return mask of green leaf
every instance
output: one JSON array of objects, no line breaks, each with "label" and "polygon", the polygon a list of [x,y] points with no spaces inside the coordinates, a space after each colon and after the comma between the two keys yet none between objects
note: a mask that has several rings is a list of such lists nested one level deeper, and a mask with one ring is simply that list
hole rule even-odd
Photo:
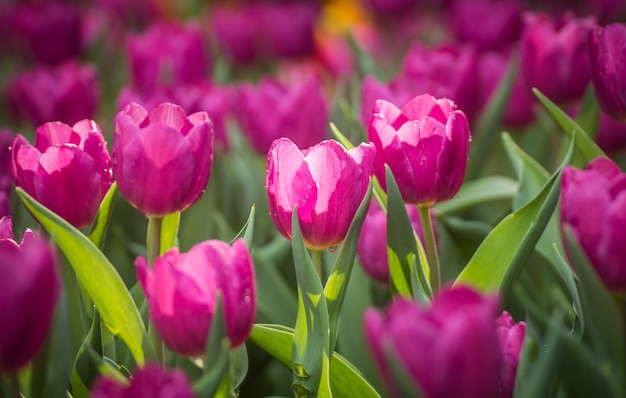
[{"label": "green leaf", "polygon": [[180,222],[181,212],[174,212],[163,217],[161,221],[161,227],[160,250],[160,255],[162,255],[168,250],[173,247],[177,246],[177,238]]},{"label": "green leaf", "polygon": [[[387,246],[391,287],[393,291],[410,298],[415,297],[423,302],[428,302],[432,296],[432,292],[425,263],[416,259],[425,257],[418,255],[418,241],[409,218],[404,202],[392,173],[386,164],[386,176],[388,201],[387,216]],[[412,287],[412,263],[416,265],[417,286],[419,287],[416,292]]]},{"label": "green leaf", "polygon": [[[330,363],[330,382],[332,393],[335,398],[380,398],[380,396],[376,391],[362,376],[359,371],[355,368],[342,356],[335,352],[332,357]],[[287,367],[291,368],[293,329],[280,325],[271,325],[255,324],[249,338],[256,344]]]},{"label": "green leaf", "polygon": [[339,141],[347,150],[354,148],[354,146],[346,136],[342,134],[335,124],[331,122],[330,124],[330,128],[333,135],[337,141]]},{"label": "green leaf", "polygon": [[332,396],[329,383],[330,338],[329,329],[330,331],[328,309],[321,282],[311,258],[304,244],[297,215],[297,208],[294,206],[292,218],[292,248],[298,288],[298,309],[293,340],[292,360],[293,380],[292,388],[296,397],[328,397]]},{"label": "green leaf", "polygon": [[339,317],[341,312],[356,255],[362,225],[367,214],[372,192],[372,182],[370,182],[368,190],[361,203],[352,221],[344,241],[339,250],[331,273],[325,285],[324,292],[328,308],[328,312],[330,329],[330,352],[334,351],[337,337]]},{"label": "green leaf", "polygon": [[100,204],[96,218],[92,225],[88,237],[96,246],[101,248],[108,224],[108,220],[111,214],[112,206],[116,195],[118,191],[116,182],[114,182]]},{"label": "green leaf", "polygon": [[67,258],[74,270],[80,283],[91,298],[99,311],[103,321],[112,334],[120,338],[127,346],[138,364],[143,364],[145,358],[155,356],[149,343],[143,323],[128,290],[116,270],[100,250],[84,235],[64,220],[46,208],[18,187],[16,191],[27,208],[55,241]]},{"label": "green leaf", "polygon": [[438,216],[444,215],[465,210],[477,205],[499,200],[511,199],[515,195],[520,185],[514,180],[510,178],[502,176],[487,176],[479,179],[464,183],[458,193],[450,200],[436,204],[435,209]]},{"label": "green leaf", "polygon": [[230,242],[231,246],[235,240],[239,238],[243,238],[246,245],[250,250],[252,247],[254,231],[254,227],[255,209],[257,207],[253,204],[251,207],[249,216],[246,222],[242,228],[237,234]]},{"label": "green leaf", "polygon": [[566,134],[571,138],[576,134],[577,148],[578,152],[582,155],[585,162],[582,166],[597,157],[607,157],[604,153],[582,128],[561,109],[538,90],[533,88],[533,92],[539,100],[561,127]]},{"label": "green leaf", "polygon": [[230,379],[232,383],[232,389],[237,389],[241,384],[244,380],[247,374],[249,365],[247,352],[245,344],[243,344],[238,347],[233,349],[229,351],[230,359]]},{"label": "green leaf", "polygon": [[97,310],[95,310],[91,327],[80,348],[77,354],[73,365],[72,380],[72,394],[74,398],[85,398],[89,397],[91,385],[99,374],[99,369],[104,363],[102,351],[102,339],[100,325],[100,317]]},{"label": "green leaf", "polygon": [[578,112],[576,116],[576,123],[588,134],[591,139],[594,139],[596,135],[600,114],[600,107],[596,97],[593,84],[589,84],[581,102],[580,110]]},{"label": "green leaf", "polygon": [[559,168],[550,178],[539,193],[529,202],[521,208],[504,218],[491,232],[479,247],[470,261],[457,278],[455,284],[469,284],[483,291],[498,290],[504,294],[510,293],[511,285],[519,276],[527,260],[532,253],[557,204],[559,198],[561,171],[572,157],[575,139]]},{"label": "green leaf", "polygon": [[569,265],[559,251],[558,247],[554,244],[555,259],[556,259],[555,263],[556,267],[566,286],[571,298],[573,311],[576,316],[575,324],[572,331],[576,333],[576,335],[584,335],[585,319],[583,308],[577,283],[577,278],[572,271]]}]

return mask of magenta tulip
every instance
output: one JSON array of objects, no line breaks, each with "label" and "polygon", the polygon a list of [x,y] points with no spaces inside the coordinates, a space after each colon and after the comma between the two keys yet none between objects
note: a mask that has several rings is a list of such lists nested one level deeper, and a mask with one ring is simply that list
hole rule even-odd
[{"label": "magenta tulip", "polygon": [[112,184],[110,159],[104,138],[99,126],[91,120],[82,120],[72,126],[59,122],[46,123],[36,130],[34,146],[30,145],[24,137],[18,134],[13,141],[11,155],[12,171],[16,184],[42,204],[77,228],[81,228],[90,225],[98,210],[100,203]]},{"label": "magenta tulip", "polygon": [[608,115],[626,122],[626,24],[616,23],[603,27],[596,27],[592,32],[590,46],[592,79],[598,100],[602,108]]},{"label": "magenta tulip", "polygon": [[0,217],[10,215],[10,205],[9,201],[13,187],[13,179],[11,169],[11,157],[10,148],[15,134],[10,130],[0,128]]},{"label": "magenta tulip", "polygon": [[376,157],[374,165],[374,171],[382,187],[386,188],[384,164],[389,165],[405,202],[412,204],[429,205],[450,199],[457,193],[463,183],[468,157],[470,137],[468,122],[463,112],[459,111],[453,102],[447,99],[437,99],[429,95],[419,95],[409,102],[401,109],[386,100],[377,101],[369,123],[368,136],[376,148]]},{"label": "magenta tulip", "polygon": [[135,207],[142,212],[152,216],[161,216],[186,209],[198,200],[206,188],[212,164],[213,134],[212,124],[206,112],[198,112],[187,116],[180,106],[164,102],[149,112],[137,103],[131,103],[116,115],[112,157],[113,172],[121,193]]},{"label": "magenta tulip", "polygon": [[626,148],[626,122],[615,119],[602,111],[599,113],[599,117],[596,134],[596,142],[601,149],[606,152],[615,152]]},{"label": "magenta tulip", "polygon": [[314,28],[319,6],[312,2],[274,3],[268,2],[259,4],[259,15],[262,20],[261,25],[263,37],[256,39],[261,41],[257,43],[266,52],[269,57],[302,57],[311,54],[314,48]]},{"label": "magenta tulip", "polygon": [[138,257],[135,262],[139,281],[146,295],[150,312],[150,318],[166,345],[178,353],[189,356],[200,356],[204,353],[209,331],[215,311],[217,295],[221,295],[228,337],[233,348],[242,344],[249,336],[256,314],[256,289],[253,263],[243,240],[239,239],[230,246],[224,242],[215,240],[198,243],[186,253],[180,253],[178,248],[171,249],[156,259],[153,270],[149,266],[145,257]]},{"label": "magenta tulip", "polygon": [[512,398],[515,385],[516,375],[526,331],[526,323],[522,322],[516,323],[507,311],[503,311],[503,313],[496,319],[495,323],[502,356],[502,366],[500,374],[500,398]]},{"label": "magenta tulip", "polygon": [[533,13],[526,13],[523,18],[524,27],[520,41],[521,67],[520,71],[528,86],[536,88],[557,104],[568,104],[579,100],[590,81],[590,70],[588,36],[594,24],[593,19],[575,19],[567,16],[564,23],[560,23],[543,14]]},{"label": "magenta tulip", "polygon": [[134,371],[128,384],[123,384],[111,378],[103,376],[98,377],[94,383],[93,389],[90,396],[92,398],[154,398],[158,397],[165,398],[195,398],[193,390],[184,372],[180,369],[170,370],[165,369],[160,365],[153,363],[147,363],[141,368]]},{"label": "magenta tulip", "polygon": [[290,88],[274,79],[265,79],[256,87],[245,85],[241,89],[239,120],[243,130],[253,147],[261,154],[266,154],[275,139],[286,136],[302,149],[311,146],[327,137],[327,130],[329,115],[328,106],[320,80],[311,77],[300,83],[294,83]]},{"label": "magenta tulip", "polygon": [[336,141],[330,140],[324,141],[303,151],[295,144],[287,138],[281,138],[273,142],[268,154],[266,185],[269,201],[270,214],[275,225],[279,232],[290,240],[292,236],[292,213],[294,206],[297,207],[299,221],[304,241],[307,247],[318,250],[337,245],[343,241],[353,218],[367,191],[372,170],[372,164],[375,150],[371,144],[362,144],[348,151]]},{"label": "magenta tulip", "polygon": [[459,398],[498,398],[498,383],[501,366],[501,352],[494,323],[498,306],[498,299],[494,296],[485,297],[470,288],[461,286],[456,288],[445,288],[439,291],[429,308],[403,298],[395,300],[384,313],[372,309],[365,311],[365,333],[376,363],[392,395],[400,396],[393,380],[393,368],[387,355],[393,355],[410,378],[422,389],[425,397],[432,398],[454,397]]},{"label": "magenta tulip", "polygon": [[585,170],[579,170],[569,166],[565,168],[561,183],[561,228],[570,227],[575,239],[582,248],[607,288],[613,292],[626,293],[626,287],[626,211],[626,174],[621,171],[617,165],[607,158],[598,158],[589,163]]},{"label": "magenta tulip", "polygon": [[99,90],[95,67],[89,64],[81,65],[72,59],[54,67],[41,65],[20,73],[14,77],[9,86],[9,100],[16,117],[27,121],[36,126],[53,121],[59,121],[69,124],[74,124],[80,120],[93,118],[98,104]]},{"label": "magenta tulip", "polygon": [[0,332],[0,372],[14,373],[24,366],[41,350],[50,327],[54,308],[60,294],[60,281],[57,271],[57,263],[54,251],[45,240],[29,232],[25,233],[24,239],[20,245],[13,241],[10,218],[0,219],[0,287],[0,316],[3,326]]}]

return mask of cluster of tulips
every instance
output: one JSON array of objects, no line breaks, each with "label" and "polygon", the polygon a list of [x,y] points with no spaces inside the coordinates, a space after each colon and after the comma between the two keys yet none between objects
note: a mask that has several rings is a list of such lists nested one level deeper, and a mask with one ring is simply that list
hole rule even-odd
[{"label": "cluster of tulips", "polygon": [[555,3],[548,7],[519,0],[398,0],[181,3],[155,0],[74,2],[56,0],[0,4],[0,60],[6,60],[0,134],[0,397],[231,397],[235,396],[484,398],[626,396],[626,172],[626,23],[626,7],[618,1]]}]

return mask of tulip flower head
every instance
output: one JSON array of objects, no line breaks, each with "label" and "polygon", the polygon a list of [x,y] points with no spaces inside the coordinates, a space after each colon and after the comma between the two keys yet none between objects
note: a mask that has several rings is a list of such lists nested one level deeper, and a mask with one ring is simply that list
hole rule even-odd
[{"label": "tulip flower head", "polygon": [[112,157],[113,172],[121,193],[136,208],[150,216],[161,216],[186,209],[198,200],[206,188],[212,166],[213,134],[212,124],[206,112],[198,112],[187,116],[180,106],[169,103],[163,103],[149,111],[138,104],[131,103],[118,113],[115,119],[115,130]]},{"label": "tulip flower head", "polygon": [[11,160],[13,177],[17,185],[38,201],[77,228],[81,228],[90,225],[98,210],[100,203],[112,184],[110,157],[100,127],[93,121],[84,119],[71,126],[58,122],[45,123],[36,130],[34,147],[22,135],[16,135],[12,143]]},{"label": "tulip flower head", "polygon": [[501,367],[501,354],[494,321],[499,301],[496,296],[483,296],[468,287],[457,287],[440,289],[429,308],[403,298],[394,301],[383,314],[371,308],[365,312],[365,333],[375,360],[392,395],[399,396],[392,380],[392,368],[388,361],[390,355],[394,355],[398,363],[423,391],[425,396],[431,398],[455,397],[460,398],[484,398],[497,397],[499,376]]},{"label": "tulip flower head", "polygon": [[400,109],[390,102],[383,100],[377,101],[369,123],[368,132],[369,139],[376,148],[376,157],[374,165],[374,171],[382,187],[386,189],[384,164],[389,166],[397,182],[404,201],[411,204],[429,205],[450,199],[457,193],[463,182],[468,159],[470,136],[468,122],[463,112],[457,109],[456,104],[447,99],[437,99],[429,95],[421,95],[416,97]]},{"label": "tulip flower head", "polygon": [[526,331],[526,323],[522,322],[516,323],[507,311],[504,311],[495,321],[497,333],[502,355],[502,366],[500,374],[500,398],[512,398],[514,390],[517,370]]},{"label": "tulip flower head", "polygon": [[318,250],[337,245],[343,241],[354,216],[367,191],[372,170],[372,164],[375,150],[371,144],[362,144],[350,150],[346,149],[334,140],[326,140],[303,151],[287,138],[281,138],[273,142],[268,154],[266,183],[271,217],[278,231],[289,240],[292,235],[292,208],[297,207],[299,221],[305,245],[309,248]]},{"label": "tulip flower head", "polygon": [[208,335],[215,310],[217,295],[221,295],[228,337],[232,348],[239,346],[248,338],[255,318],[256,306],[254,267],[249,253],[242,239],[238,239],[230,246],[224,242],[215,240],[201,242],[192,247],[187,253],[180,253],[178,248],[171,249],[155,260],[154,269],[150,268],[145,257],[138,257],[135,262],[139,281],[146,295],[151,319],[165,344],[176,352],[189,356],[200,356],[204,354]]},{"label": "tulip flower head", "polygon": [[32,359],[41,349],[49,330],[55,305],[60,295],[60,281],[57,271],[57,261],[54,251],[45,240],[27,231],[21,243],[17,244],[13,239],[10,217],[3,217],[0,221],[0,288],[0,315],[3,325],[0,335],[0,372],[15,373]]},{"label": "tulip flower head", "polygon": [[193,390],[184,372],[179,369],[173,370],[167,370],[158,364],[148,363],[145,366],[133,372],[133,376],[128,384],[122,384],[111,378],[100,376],[94,383],[93,390],[90,396],[92,398],[152,398],[156,397],[189,398],[195,398]]},{"label": "tulip flower head", "polygon": [[561,184],[561,228],[568,226],[600,277],[608,289],[613,292],[626,292],[626,224],[626,176],[613,161],[606,158],[598,158],[589,163],[585,170],[579,170],[569,166],[564,169]]}]

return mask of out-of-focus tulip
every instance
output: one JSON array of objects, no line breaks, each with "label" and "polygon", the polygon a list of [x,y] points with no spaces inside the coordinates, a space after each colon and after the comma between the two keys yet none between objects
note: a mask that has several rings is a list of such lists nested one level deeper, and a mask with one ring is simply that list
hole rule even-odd
[{"label": "out-of-focus tulip", "polygon": [[207,78],[209,71],[209,57],[205,45],[200,27],[195,24],[177,24],[173,22],[157,22],[143,33],[130,36],[128,40],[128,53],[132,78],[134,84],[140,91],[149,92],[157,85],[174,85],[196,83]]},{"label": "out-of-focus tulip", "polygon": [[596,142],[601,149],[606,152],[612,152],[621,150],[626,148],[626,120],[625,122],[617,120],[601,111],[599,117],[596,135]]},{"label": "out-of-focus tulip", "polygon": [[11,171],[11,159],[10,148],[15,134],[9,129],[4,129],[0,128],[0,217],[10,215],[10,205],[9,201],[12,190],[13,183],[13,179]]},{"label": "out-of-focus tulip", "polygon": [[502,355],[502,366],[500,374],[500,398],[512,398],[514,390],[516,375],[526,330],[526,323],[522,322],[516,323],[507,311],[504,311],[495,321],[497,334]]},{"label": "out-of-focus tulip", "polygon": [[327,137],[328,115],[328,105],[326,101],[321,83],[318,79],[312,77],[300,83],[294,83],[290,88],[274,79],[263,79],[257,87],[247,85],[242,87],[240,93],[240,109],[238,115],[241,126],[248,139],[256,151],[262,154],[266,154],[274,140],[281,137],[288,137],[299,147],[304,148],[314,145]]},{"label": "out-of-focus tulip", "polygon": [[[363,223],[360,237],[357,248],[357,254],[360,262],[367,274],[375,280],[381,283],[389,283],[389,268],[387,250],[387,236],[386,232],[387,224],[387,217],[376,201],[373,200],[370,204],[367,215]],[[418,209],[414,206],[407,205],[406,208],[413,228],[424,246],[424,239]],[[435,218],[431,216],[431,221],[434,222]]]},{"label": "out-of-focus tulip", "polygon": [[54,67],[50,67],[43,65],[37,66],[30,70],[17,74],[9,86],[9,101],[17,117],[24,119],[36,126],[53,121],[59,121],[69,124],[74,124],[80,120],[93,118],[97,107],[99,90],[95,68],[90,64],[81,65],[72,59]]},{"label": "out-of-focus tulip", "polygon": [[411,204],[431,205],[452,198],[460,188],[464,179],[469,150],[470,132],[467,120],[463,112],[459,110],[453,102],[447,99],[438,99],[426,94],[415,97],[400,109],[390,102],[383,100],[377,101],[368,128],[368,137],[376,148],[376,157],[374,165],[374,171],[382,187],[386,190],[385,170],[384,165],[388,164],[396,180],[404,201]]},{"label": "out-of-focus tulip", "polygon": [[521,3],[517,0],[457,0],[452,3],[450,13],[450,28],[454,35],[462,42],[474,43],[480,50],[501,50],[508,49],[512,43],[518,40],[522,27],[521,13],[523,8]]},{"label": "out-of-focus tulip", "polygon": [[0,291],[0,318],[3,324],[0,334],[0,372],[14,373],[29,362],[41,349],[49,330],[54,309],[60,293],[60,282],[56,267],[56,257],[54,251],[46,241],[28,231],[20,245],[12,240],[11,220],[8,216],[0,219]]},{"label": "out-of-focus tulip", "polygon": [[252,63],[260,57],[259,50],[255,43],[255,37],[259,35],[260,28],[259,20],[255,14],[255,10],[251,7],[216,4],[211,8],[210,19],[210,25],[213,29],[213,33],[220,49],[228,58],[237,63],[244,64]]},{"label": "out-of-focus tulip", "polygon": [[372,164],[375,150],[371,144],[362,144],[348,151],[336,141],[330,140],[324,141],[303,151],[295,144],[287,138],[281,138],[273,142],[268,154],[266,185],[269,201],[270,214],[275,225],[279,232],[290,240],[292,235],[292,210],[296,207],[304,241],[307,247],[318,250],[337,245],[343,241],[353,218],[367,191],[372,171]]},{"label": "out-of-focus tulip", "polygon": [[562,229],[566,226],[570,227],[575,238],[582,248],[607,288],[614,292],[626,292],[626,227],[626,173],[621,172],[618,166],[607,158],[598,158],[589,163],[585,170],[579,170],[569,166],[564,169],[561,185],[561,219]]},{"label": "out-of-focus tulip", "polygon": [[576,101],[581,98],[590,80],[590,69],[588,36],[594,24],[593,18],[577,19],[566,16],[565,21],[561,24],[544,14],[534,13],[525,13],[523,17],[524,27],[521,37],[520,51],[521,55],[521,74],[529,87],[535,87],[557,104],[568,104]]},{"label": "out-of-focus tulip", "polygon": [[426,397],[433,398],[453,397],[462,398],[490,398],[498,396],[498,383],[501,367],[501,353],[494,321],[497,315],[498,299],[494,296],[483,296],[468,287],[445,288],[438,292],[429,308],[403,298],[394,301],[383,314],[371,308],[365,312],[365,333],[375,360],[392,395],[399,396],[397,389],[393,384],[392,367],[388,361],[388,354],[394,355],[399,364],[423,391]]},{"label": "out-of-focus tulip", "polygon": [[313,36],[313,28],[318,12],[318,6],[313,2],[275,3],[270,2],[263,3],[260,9],[260,16],[262,19],[262,27],[264,34],[261,40],[265,39],[265,42],[259,43],[269,56],[287,57],[299,57],[308,55],[312,52],[314,43]]},{"label": "out-of-focus tulip", "polygon": [[590,43],[591,75],[598,100],[604,112],[613,117],[626,122],[626,24],[616,23],[603,27],[596,27],[592,32]]},{"label": "out-of-focus tulip", "polygon": [[12,171],[16,184],[42,204],[77,228],[81,228],[90,225],[98,210],[100,203],[112,184],[110,157],[100,127],[93,121],[85,119],[71,126],[58,122],[45,123],[36,130],[34,146],[30,145],[24,137],[18,134],[13,141],[11,153]]},{"label": "out-of-focus tulip", "polygon": [[364,3],[372,12],[375,17],[401,17],[412,11],[417,5],[418,1],[414,0],[366,0]]},{"label": "out-of-focus tulip", "polygon": [[180,369],[168,370],[157,364],[151,363],[147,363],[145,366],[134,371],[128,384],[122,384],[115,380],[104,376],[99,376],[94,383],[90,398],[152,398],[158,397],[169,398],[195,398],[193,390],[184,372]]},{"label": "out-of-focus tulip", "polygon": [[407,85],[402,91],[412,91],[414,95],[423,94],[429,94],[438,98],[448,98],[454,101],[464,113],[471,123],[480,109],[480,104],[476,99],[479,93],[478,64],[478,57],[475,48],[470,45],[443,45],[431,49],[417,43],[411,47],[404,59],[401,73],[394,80],[395,85]]},{"label": "out-of-focus tulip", "polygon": [[163,103],[149,111],[135,103],[131,103],[116,115],[112,157],[113,173],[123,196],[138,210],[151,216],[161,216],[186,209],[200,198],[206,187],[211,169],[213,154],[213,131],[212,124],[206,112],[198,112],[187,116],[180,106],[169,103]]},{"label": "out-of-focus tulip", "polygon": [[55,1],[19,5],[14,9],[10,19],[11,35],[20,50],[29,54],[35,61],[51,65],[79,56],[82,49],[82,27],[80,10],[76,5]]},{"label": "out-of-focus tulip", "polygon": [[206,241],[196,244],[186,253],[180,253],[178,248],[171,249],[155,260],[154,269],[150,268],[145,257],[138,257],[135,262],[139,281],[146,295],[150,312],[149,316],[166,345],[178,353],[189,356],[201,356],[204,352],[217,301],[217,294],[221,295],[228,337],[233,348],[242,344],[249,336],[256,314],[256,293],[254,267],[248,250],[243,240],[239,239],[230,246],[224,242],[215,240]]}]

